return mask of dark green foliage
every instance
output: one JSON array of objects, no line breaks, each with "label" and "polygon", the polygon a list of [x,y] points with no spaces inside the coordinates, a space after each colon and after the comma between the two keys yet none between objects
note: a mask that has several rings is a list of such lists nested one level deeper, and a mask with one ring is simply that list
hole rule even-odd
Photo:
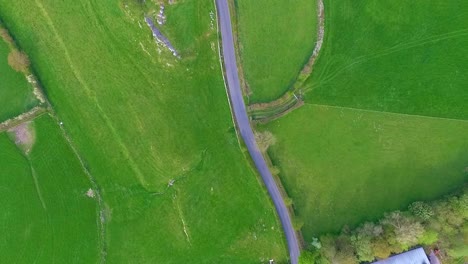
[{"label": "dark green foliage", "polygon": [[323,258],[319,251],[315,250],[310,250],[312,251],[303,251],[300,256],[299,259],[299,264],[325,264],[330,263],[325,259]]},{"label": "dark green foliage", "polygon": [[[386,258],[392,254],[401,252],[420,245],[425,246],[428,250],[437,245],[441,250],[441,256],[445,263],[462,263],[468,256],[467,243],[468,245],[468,227],[467,206],[468,188],[465,187],[462,193],[431,203],[415,202],[410,205],[410,211],[404,212],[396,211],[386,214],[384,218],[380,220],[378,224],[372,223],[365,223],[353,231],[345,230],[338,236],[328,235],[321,237],[322,248],[319,250],[322,256],[332,263],[353,263],[373,261],[375,258],[380,259]],[[306,254],[307,258],[313,254]],[[307,263],[317,263],[315,262],[303,262]]]},{"label": "dark green foliage", "polygon": [[414,215],[420,218],[425,221],[432,217],[434,214],[434,213],[431,207],[427,204],[423,202],[419,201],[412,203],[409,207],[410,212]]},{"label": "dark green foliage", "polygon": [[400,245],[402,249],[408,249],[412,245],[417,244],[418,240],[424,233],[424,229],[420,222],[399,211],[395,211],[385,215],[385,218],[380,222],[383,224],[388,226],[392,228],[393,232],[396,242]]},{"label": "dark green foliage", "polygon": [[321,237],[322,247],[320,251],[324,258],[325,258],[331,263],[351,264],[359,262],[354,254],[354,250],[349,237],[343,234],[335,238],[334,236],[328,235]]},{"label": "dark green foliage", "polygon": [[351,236],[351,242],[355,250],[355,252],[359,260],[364,261],[372,261],[374,258],[374,254],[372,249],[371,238],[371,237],[359,234],[356,234]]}]

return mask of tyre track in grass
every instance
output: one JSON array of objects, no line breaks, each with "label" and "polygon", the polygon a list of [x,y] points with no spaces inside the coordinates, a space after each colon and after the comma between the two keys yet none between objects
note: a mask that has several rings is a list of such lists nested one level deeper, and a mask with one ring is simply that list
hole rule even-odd
[{"label": "tyre track in grass", "polygon": [[99,103],[95,93],[84,80],[79,70],[77,69],[72,60],[69,52],[62,38],[58,32],[50,16],[45,8],[39,0],[34,0],[37,6],[43,15],[45,19],[47,24],[50,28],[64,54],[66,60],[74,76],[84,89],[88,97],[92,99],[98,111],[99,115],[103,118],[104,122],[109,129],[111,133],[116,140],[124,156],[128,161],[130,166],[134,172],[136,177],[140,183],[143,188],[148,190],[150,184],[146,180],[143,174],[138,166],[130,154],[128,149],[109,118]]}]

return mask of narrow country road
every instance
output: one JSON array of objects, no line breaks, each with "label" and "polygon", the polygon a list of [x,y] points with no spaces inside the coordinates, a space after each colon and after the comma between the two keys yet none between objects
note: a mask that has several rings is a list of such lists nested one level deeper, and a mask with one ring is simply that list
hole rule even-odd
[{"label": "narrow country road", "polygon": [[280,192],[264,159],[256,144],[253,131],[251,127],[244,102],[239,80],[236,58],[235,54],[230,12],[227,0],[216,0],[220,30],[222,39],[222,53],[228,90],[231,106],[240,134],[243,139],[254,162],[257,169],[261,176],[274,204],[282,225],[286,238],[290,255],[290,260],[292,264],[297,264],[300,252],[295,230],[292,225],[291,219]]}]

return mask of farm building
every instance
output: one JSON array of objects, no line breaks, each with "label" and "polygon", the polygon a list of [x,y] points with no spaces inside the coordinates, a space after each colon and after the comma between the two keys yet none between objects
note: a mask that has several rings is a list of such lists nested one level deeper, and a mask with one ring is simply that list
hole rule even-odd
[{"label": "farm building", "polygon": [[386,259],[375,262],[372,264],[431,264],[423,248],[419,248],[415,249],[390,257]]}]

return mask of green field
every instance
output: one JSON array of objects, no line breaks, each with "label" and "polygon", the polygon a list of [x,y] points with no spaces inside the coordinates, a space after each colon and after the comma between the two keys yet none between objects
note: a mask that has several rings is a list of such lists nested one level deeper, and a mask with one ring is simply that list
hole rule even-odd
[{"label": "green field", "polygon": [[238,19],[238,31],[241,61],[244,71],[246,80],[252,92],[249,102],[267,102],[277,99],[288,90],[311,55],[317,38],[317,1],[302,0],[294,1],[277,1],[273,2],[265,0],[235,0]]},{"label": "green field", "polygon": [[70,1],[34,0],[18,1],[0,0],[0,16],[28,54],[54,108],[89,170],[102,190],[106,214],[106,243],[108,263],[257,263],[271,259],[284,260],[287,254],[284,239],[271,202],[253,170],[240,150],[230,115],[218,57],[216,29],[210,29],[210,11],[214,11],[213,1],[182,1],[166,7],[167,23],[162,29],[182,56],[179,61],[162,47],[160,54],[142,17],[135,17],[117,0],[95,1]]},{"label": "green field", "polygon": [[76,157],[67,144],[60,131],[57,124],[48,116],[42,116],[34,122],[36,141],[29,155],[25,156],[5,132],[0,135],[0,183],[2,207],[0,214],[0,229],[2,236],[0,240],[0,254],[2,263],[95,263],[99,254],[99,236],[97,221],[97,204],[95,200],[86,196],[86,192],[91,186]]},{"label": "green field", "polygon": [[464,174],[468,161],[466,157],[468,150],[468,109],[466,105],[468,98],[468,78],[463,72],[468,65],[464,54],[468,54],[468,3],[464,1],[409,2],[403,1],[382,2],[374,0],[362,2],[348,0],[336,2],[325,0],[325,35],[324,44],[311,76],[306,83],[306,105],[297,111],[260,128],[270,130],[276,135],[278,142],[270,151],[273,162],[282,170],[281,177],[287,191],[294,200],[297,215],[306,223],[303,229],[306,240],[311,240],[312,236],[330,232],[337,232],[345,225],[355,226],[363,221],[377,219],[386,211],[405,208],[411,201],[434,199],[449,192],[468,180]]},{"label": "green field", "polygon": [[435,199],[455,189],[468,180],[465,169],[468,165],[468,121],[441,119],[317,105],[306,105],[283,118],[261,128],[273,132],[278,142],[269,150],[273,163],[281,168],[281,178],[286,189],[293,200],[298,217],[305,222],[303,233],[306,240],[325,232],[339,232],[344,225],[354,226],[367,220],[375,220],[382,216],[383,212],[404,208],[413,201]]},{"label": "green field", "polygon": [[384,2],[376,0],[364,1],[335,1],[325,0],[326,27],[324,45],[307,87],[313,90],[306,95],[308,102],[385,111],[462,119],[468,119],[468,108],[465,104],[468,100],[468,77],[464,72],[468,66],[466,54],[468,54],[468,2],[463,0],[445,1],[420,1],[414,2],[401,0]]},{"label": "green field", "polygon": [[16,116],[30,109],[37,104],[37,101],[33,95],[31,87],[22,73],[16,72],[8,65],[8,56],[10,49],[6,42],[4,42],[0,37],[0,115],[0,122]]}]

